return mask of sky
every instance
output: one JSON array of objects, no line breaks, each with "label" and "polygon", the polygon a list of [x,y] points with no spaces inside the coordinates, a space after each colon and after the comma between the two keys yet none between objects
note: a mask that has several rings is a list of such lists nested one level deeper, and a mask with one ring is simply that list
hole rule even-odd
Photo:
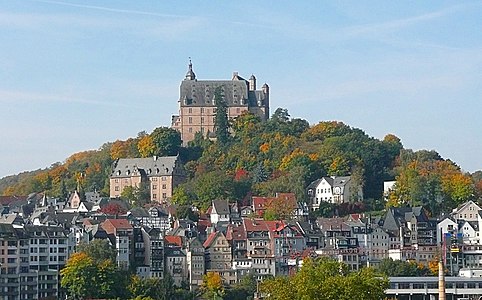
[{"label": "sky", "polygon": [[270,86],[271,113],[278,107],[287,108],[291,117],[304,119],[314,125],[321,121],[337,120],[365,131],[368,135],[381,139],[389,133],[399,136],[405,148],[435,150],[458,164],[464,171],[473,172],[482,168],[482,1],[174,1],[0,0],[0,177],[43,168],[64,160],[74,153],[99,148],[105,143],[134,137],[141,131],[151,132],[156,127],[170,125],[171,116],[178,113],[179,86],[186,73],[190,56],[198,79],[230,79],[234,70],[247,79],[253,73],[260,87],[265,82]]}]

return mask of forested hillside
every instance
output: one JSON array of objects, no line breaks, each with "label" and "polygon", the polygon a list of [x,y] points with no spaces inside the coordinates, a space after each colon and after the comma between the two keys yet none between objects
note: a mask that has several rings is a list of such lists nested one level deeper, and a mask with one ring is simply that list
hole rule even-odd
[{"label": "forested hillside", "polygon": [[177,131],[164,127],[157,128],[150,133],[140,132],[137,137],[126,140],[106,143],[97,150],[81,152],[74,154],[61,163],[56,163],[45,169],[6,177],[0,180],[0,195],[25,195],[35,192],[44,192],[53,197],[66,197],[69,192],[79,187],[88,191],[96,189],[108,197],[108,181],[113,161],[119,158],[179,155],[185,164],[189,180],[175,191],[173,201],[179,204],[193,204],[206,209],[211,200],[222,198],[234,201],[244,201],[248,195],[270,196],[277,192],[294,192],[299,200],[305,200],[305,189],[308,184],[321,176],[342,175],[351,175],[355,182],[363,187],[367,209],[379,204],[386,205],[381,200],[384,181],[397,179],[397,183],[389,198],[388,205],[426,205],[435,213],[443,206],[448,208],[470,199],[479,199],[482,188],[481,173],[464,174],[454,162],[443,158],[435,151],[414,151],[403,148],[401,141],[394,135],[388,133],[382,141],[369,136],[363,131],[338,121],[325,121],[311,125],[304,119],[291,118],[286,109],[277,109],[268,122],[262,122],[252,114],[244,114],[230,124],[230,134],[217,141],[208,140],[199,136],[186,147],[181,147],[181,138]]}]

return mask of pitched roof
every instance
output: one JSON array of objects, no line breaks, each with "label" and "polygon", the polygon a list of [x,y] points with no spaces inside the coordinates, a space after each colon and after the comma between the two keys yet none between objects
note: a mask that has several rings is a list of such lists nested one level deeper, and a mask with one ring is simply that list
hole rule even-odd
[{"label": "pitched roof", "polygon": [[213,209],[211,213],[214,211],[218,214],[229,214],[230,212],[229,208],[229,204],[227,200],[214,200],[213,202],[212,200],[212,205]]},{"label": "pitched roof", "polygon": [[242,218],[246,233],[247,232],[265,231],[269,231],[269,228],[266,223],[267,222],[262,219],[258,219]]},{"label": "pitched roof", "polygon": [[107,222],[109,222],[114,228],[119,229],[131,229],[133,228],[131,224],[129,223],[127,219],[108,219],[104,221]]},{"label": "pitched roof", "polygon": [[209,248],[217,236],[220,232],[212,232],[208,237],[204,243],[203,244],[204,248]]},{"label": "pitched roof", "polygon": [[1,204],[6,206],[13,202],[20,201],[26,201],[28,197],[26,196],[18,196],[12,195],[14,196],[0,196],[0,204]]},{"label": "pitched roof", "polygon": [[182,247],[182,237],[180,236],[166,235],[164,238],[164,239],[167,244],[175,245],[181,247]]},{"label": "pitched roof", "polygon": [[114,164],[112,172],[110,178],[119,178],[135,176],[140,176],[141,170],[149,177],[152,176],[161,176],[172,175],[174,169],[175,169],[178,158],[178,156],[166,156],[162,157],[138,158],[122,158],[117,160]]}]

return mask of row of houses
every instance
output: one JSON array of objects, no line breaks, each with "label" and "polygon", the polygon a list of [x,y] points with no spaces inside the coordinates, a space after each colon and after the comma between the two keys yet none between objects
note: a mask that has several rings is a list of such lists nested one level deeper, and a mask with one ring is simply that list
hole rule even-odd
[{"label": "row of houses", "polygon": [[[177,219],[174,206],[155,205],[144,208],[135,208],[122,215],[109,215],[93,209],[118,201],[100,198],[97,193],[87,193],[83,202],[75,192],[65,201],[49,198],[44,195],[31,195],[27,197],[0,197],[0,291],[10,299],[36,299],[63,296],[59,283],[59,271],[80,243],[89,243],[97,239],[107,240],[117,251],[116,262],[120,268],[134,270],[139,276],[162,278],[167,272],[171,275],[176,285],[188,284],[192,289],[198,288],[206,272],[212,271],[219,272],[226,284],[233,284],[249,273],[253,273],[261,280],[267,276],[287,275],[297,271],[306,256],[328,256],[346,263],[353,271],[368,265],[375,265],[385,258],[414,261],[425,264],[442,256],[455,273],[461,268],[476,268],[482,264],[482,244],[481,235],[482,209],[475,202],[467,202],[440,219],[431,218],[427,211],[421,207],[390,208],[381,216],[354,214],[344,218],[308,218],[308,207],[297,202],[294,194],[278,194],[273,197],[252,197],[249,205],[243,206],[223,200],[214,201],[206,213],[200,215],[199,220]],[[279,201],[292,206],[292,214],[285,220],[263,220],[263,213]]]}]

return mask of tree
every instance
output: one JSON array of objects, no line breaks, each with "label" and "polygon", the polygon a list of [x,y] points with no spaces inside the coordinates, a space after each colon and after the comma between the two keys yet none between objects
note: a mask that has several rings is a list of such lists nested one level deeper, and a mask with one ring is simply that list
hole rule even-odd
[{"label": "tree", "polygon": [[147,135],[143,135],[140,139],[137,145],[139,154],[143,157],[149,157],[155,155],[156,151],[156,146],[151,136]]},{"label": "tree", "polygon": [[398,277],[403,276],[407,277],[430,276],[432,275],[432,272],[426,267],[413,262],[410,262],[398,260],[394,260],[390,258],[386,258],[381,261],[378,267],[378,271],[390,277]]},{"label": "tree", "polygon": [[201,288],[202,292],[203,290],[203,295],[205,299],[222,299],[225,293],[225,291],[220,274],[217,272],[207,272],[205,276],[204,274],[203,282]]},{"label": "tree", "polygon": [[121,205],[117,203],[108,203],[108,204],[102,207],[99,211],[108,215],[112,215],[116,216],[121,215],[127,213],[127,210]]},{"label": "tree", "polygon": [[117,253],[115,248],[111,245],[107,239],[95,239],[89,243],[80,243],[77,247],[77,252],[82,252],[88,255],[92,259],[94,263],[99,263],[105,260],[109,260],[115,263]]},{"label": "tree", "polygon": [[84,252],[77,252],[72,255],[67,262],[65,267],[60,271],[61,277],[61,283],[62,287],[66,288],[69,295],[75,298],[85,299],[86,298],[109,298],[116,297],[116,293],[120,293],[117,280],[118,276],[117,270],[114,264],[111,260],[104,260],[98,264],[89,255]]},{"label": "tree", "polygon": [[226,299],[233,300],[249,300],[253,299],[253,295],[257,290],[257,279],[254,273],[250,273],[241,278],[239,282],[233,285],[228,289],[226,291]]},{"label": "tree", "polygon": [[177,155],[181,146],[182,142],[180,133],[176,130],[171,128],[165,127],[158,127],[151,133],[150,137],[155,147],[154,155],[161,156],[170,156]]},{"label": "tree", "polygon": [[223,94],[222,87],[216,87],[214,94],[214,99],[216,107],[216,111],[214,123],[214,128],[218,144],[222,145],[226,145],[229,139],[229,124],[227,112],[227,104]]},{"label": "tree", "polygon": [[304,299],[323,300],[337,299],[344,300],[352,299],[361,300],[376,300],[384,298],[385,292],[389,285],[388,279],[378,274],[371,268],[365,268],[359,271],[349,272],[347,265],[328,258],[322,258],[312,259],[308,258],[303,261],[303,265],[300,271],[290,278],[282,277],[277,277],[263,281],[261,284],[261,291],[268,295],[267,300],[306,300]]}]

